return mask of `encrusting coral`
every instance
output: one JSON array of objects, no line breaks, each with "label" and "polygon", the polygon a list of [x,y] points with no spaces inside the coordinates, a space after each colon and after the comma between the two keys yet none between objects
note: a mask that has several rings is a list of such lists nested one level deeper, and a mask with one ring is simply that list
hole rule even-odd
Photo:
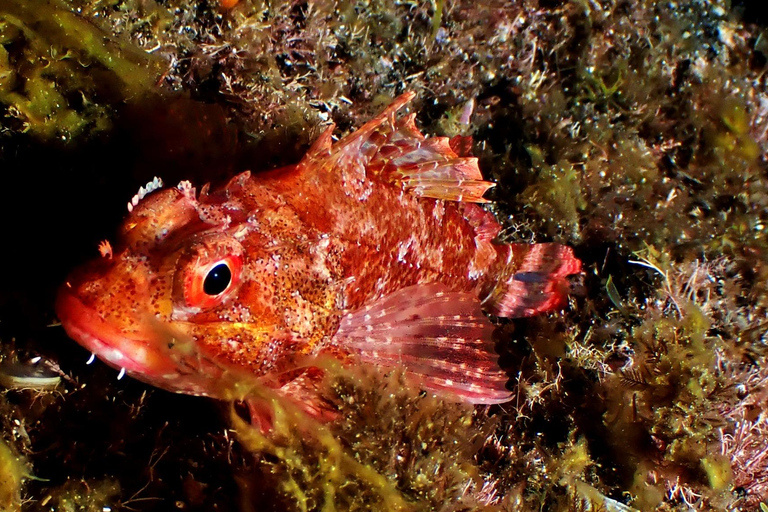
[{"label": "encrusting coral", "polygon": [[[24,362],[41,355],[64,370],[57,393],[9,389],[2,397],[4,440],[26,458],[33,479],[13,484],[32,511],[73,502],[86,509],[123,505],[126,509],[161,510],[169,501],[186,510],[253,510],[266,503],[287,510],[755,510],[768,504],[766,438],[768,231],[768,117],[766,28],[743,17],[726,0],[692,0],[659,3],[646,0],[351,2],[141,0],[34,2],[9,1],[0,4],[0,164],[15,181],[33,161],[52,177],[36,185],[44,197],[63,198],[51,217],[64,215],[65,205],[107,200],[121,206],[138,185],[162,173],[220,181],[225,173],[295,162],[329,120],[348,133],[405,88],[419,93],[414,110],[426,132],[472,136],[483,173],[498,182],[490,208],[505,224],[502,241],[552,240],[573,246],[587,269],[565,313],[499,324],[495,335],[502,365],[509,370],[513,400],[505,405],[479,409],[444,402],[404,383],[399,373],[337,372],[327,382],[327,396],[339,406],[339,418],[325,426],[304,423],[296,413],[277,405],[280,417],[272,437],[246,425],[238,406],[217,407],[201,399],[173,396],[120,380],[102,366],[85,367],[85,355],[38,315],[40,307],[15,305],[38,303],[82,255],[62,253],[42,271],[26,261],[16,263],[28,281],[9,279],[0,293],[2,356]],[[42,249],[38,225],[19,229],[18,246]],[[114,210],[90,227],[89,240],[104,239]],[[18,201],[0,200],[6,218],[18,218]]]}]

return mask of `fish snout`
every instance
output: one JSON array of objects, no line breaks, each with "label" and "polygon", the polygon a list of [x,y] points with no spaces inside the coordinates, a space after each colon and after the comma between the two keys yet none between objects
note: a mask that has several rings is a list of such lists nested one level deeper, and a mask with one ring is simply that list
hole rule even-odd
[{"label": "fish snout", "polygon": [[96,262],[92,265],[75,270],[60,288],[55,301],[55,311],[69,337],[110,365],[120,370],[124,369],[130,374],[146,375],[149,379],[174,373],[175,369],[163,355],[161,348],[163,342],[155,331],[147,326],[145,308],[135,307],[143,301],[135,292],[131,295],[130,286],[116,287],[109,278],[110,266]]},{"label": "fish snout", "polygon": [[197,348],[190,336],[180,331],[161,318],[152,309],[149,290],[141,278],[115,284],[108,266],[98,267],[77,269],[60,288],[55,303],[55,310],[67,335],[112,367],[144,382],[170,391],[201,395],[209,395],[210,380],[218,378],[221,373],[215,365],[206,365],[207,373],[201,370]]}]

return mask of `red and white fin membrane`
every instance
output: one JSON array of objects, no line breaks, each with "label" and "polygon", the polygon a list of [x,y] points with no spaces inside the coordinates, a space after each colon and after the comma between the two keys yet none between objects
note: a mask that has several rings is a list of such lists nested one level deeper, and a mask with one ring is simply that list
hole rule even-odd
[{"label": "red and white fin membrane", "polygon": [[486,311],[496,316],[512,318],[527,317],[562,307],[566,303],[570,287],[567,277],[582,272],[581,261],[575,257],[570,247],[554,243],[541,243],[539,244],[510,244],[506,268],[501,274],[501,279],[489,290],[485,292],[482,304]]},{"label": "red and white fin membrane", "polygon": [[[312,367],[304,368],[303,373],[289,372],[293,374],[281,386],[274,389],[283,404],[289,403],[317,421],[324,423],[334,420],[339,415],[332,403],[328,402],[319,391],[320,384],[324,375],[322,370]],[[274,422],[275,411],[273,405],[268,398],[260,397],[251,397],[246,400],[250,415],[251,424],[265,434],[271,432]],[[277,381],[281,380],[279,375]]]},{"label": "red and white fin membrane", "polygon": [[371,161],[368,168],[370,174],[379,175],[382,179],[401,186],[419,196],[446,200],[479,203],[488,202],[483,197],[486,191],[494,186],[492,182],[484,181],[477,164],[477,158],[458,155],[455,149],[466,150],[467,141],[463,139],[461,145],[444,137],[425,138],[415,125],[415,115],[411,114],[398,121]]},{"label": "red and white fin membrane", "polygon": [[331,134],[333,127],[326,130],[314,144],[300,165],[321,164],[330,172],[338,172],[345,180],[364,179],[377,179],[400,186],[418,196],[439,199],[479,203],[488,202],[483,197],[484,193],[496,184],[484,181],[477,165],[477,158],[465,156],[472,141],[467,138],[425,137],[416,127],[414,113],[397,120],[397,114],[415,95],[411,92],[406,92],[397,98],[379,115],[335,144],[331,145]]},{"label": "red and white fin membrane", "polygon": [[510,393],[505,386],[509,376],[499,368],[491,337],[494,327],[482,312],[476,294],[472,292],[454,292],[439,283],[407,287],[382,298],[368,306],[344,316],[334,340],[341,346],[359,355],[364,362],[388,367],[403,366],[406,371],[430,390],[441,392],[475,404],[503,403],[509,400]]},{"label": "red and white fin membrane", "polygon": [[468,221],[475,231],[476,239],[480,242],[489,242],[496,238],[501,230],[501,226],[496,220],[493,214],[474,204],[465,204],[463,207],[463,216]]}]

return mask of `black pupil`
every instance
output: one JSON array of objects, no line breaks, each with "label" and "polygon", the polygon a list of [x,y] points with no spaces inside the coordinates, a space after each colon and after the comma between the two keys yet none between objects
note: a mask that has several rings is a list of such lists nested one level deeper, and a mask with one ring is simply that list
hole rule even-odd
[{"label": "black pupil", "polygon": [[232,276],[229,267],[224,263],[220,263],[211,269],[207,275],[204,282],[203,287],[204,292],[208,295],[214,296],[219,294],[226,290],[230,283]]}]

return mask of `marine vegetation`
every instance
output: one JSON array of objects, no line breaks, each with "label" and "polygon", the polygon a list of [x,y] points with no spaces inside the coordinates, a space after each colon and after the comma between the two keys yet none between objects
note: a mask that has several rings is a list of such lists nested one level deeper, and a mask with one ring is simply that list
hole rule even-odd
[{"label": "marine vegetation", "polygon": [[[5,0],[0,6],[0,165],[6,275],[0,289],[1,458],[3,506],[40,510],[244,510],[663,510],[759,510],[768,508],[768,353],[766,349],[768,265],[768,94],[768,24],[752,3],[721,0],[424,1],[166,0]],[[248,378],[230,388],[225,403],[168,393],[126,378],[101,363],[86,364],[89,354],[67,338],[53,315],[54,292],[73,266],[95,256],[99,241],[112,238],[132,194],[154,177],[219,186],[244,170],[258,172],[298,162],[331,121],[340,136],[353,132],[405,91],[412,91],[417,124],[428,136],[470,136],[484,179],[496,182],[485,206],[503,226],[497,242],[551,242],[571,246],[585,269],[563,310],[525,319],[493,318],[495,348],[509,377],[510,402],[487,406],[458,405],[413,385],[402,371],[328,364],[321,386],[339,416],[320,424]],[[249,410],[236,399],[258,392],[275,407],[271,432],[249,426]]]}]

